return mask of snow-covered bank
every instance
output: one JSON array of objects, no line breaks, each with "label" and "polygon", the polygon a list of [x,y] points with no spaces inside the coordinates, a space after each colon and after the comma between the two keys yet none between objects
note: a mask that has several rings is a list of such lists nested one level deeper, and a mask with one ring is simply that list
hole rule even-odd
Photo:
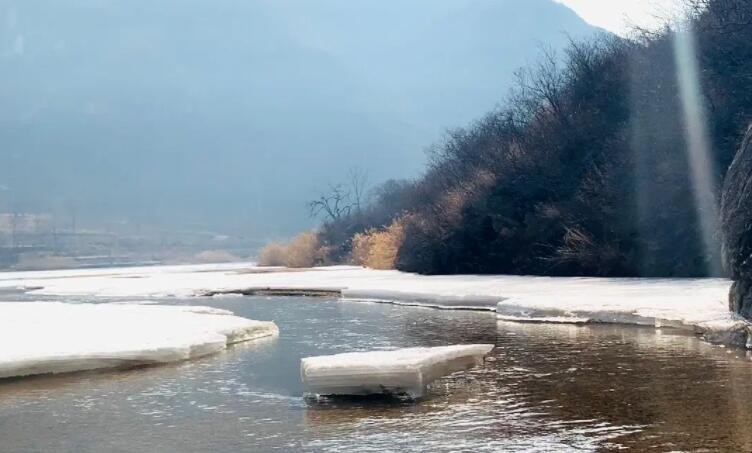
[{"label": "snow-covered bank", "polygon": [[54,302],[0,302],[0,378],[128,366],[174,362],[196,358],[224,350],[228,345],[279,334],[275,323],[250,320],[235,316],[231,312],[205,307],[191,307],[114,304],[70,304]]},{"label": "snow-covered bank", "polygon": [[503,320],[532,322],[583,323],[611,323],[650,326],[658,328],[675,328],[695,332],[712,342],[747,346],[751,332],[750,323],[729,311],[727,299],[730,282],[719,279],[584,279],[559,279],[555,285],[508,293],[509,297],[497,303],[497,316]]},{"label": "snow-covered bank", "polygon": [[4,288],[28,287],[33,294],[102,297],[152,298],[165,296],[188,297],[198,295],[231,293],[262,294],[276,290],[314,290],[324,294],[340,294],[344,300],[361,300],[457,309],[461,308],[497,311],[501,318],[528,321],[591,322],[613,322],[684,328],[703,333],[709,340],[743,345],[747,338],[748,323],[729,313],[727,302],[730,281],[723,279],[629,279],[607,278],[551,278],[547,277],[458,275],[450,276],[422,276],[394,271],[380,271],[345,266],[300,270],[257,268],[250,264],[232,264],[214,268],[205,266],[178,266],[128,269],[122,272],[109,268],[106,273],[71,271],[57,273],[19,273],[0,275],[0,296]]}]

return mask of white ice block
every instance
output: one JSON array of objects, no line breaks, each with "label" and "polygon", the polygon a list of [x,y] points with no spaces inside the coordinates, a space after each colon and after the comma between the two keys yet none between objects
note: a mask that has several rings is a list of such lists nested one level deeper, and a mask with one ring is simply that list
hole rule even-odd
[{"label": "white ice block", "polygon": [[318,395],[349,395],[360,396],[376,394],[407,395],[418,398],[423,395],[427,386],[436,379],[458,371],[469,369],[482,363],[485,357],[495,346],[488,344],[476,344],[474,345],[457,345],[437,347],[424,347],[410,348],[387,351],[360,352],[302,358],[301,363],[301,378],[311,393]]},{"label": "white ice block", "polygon": [[0,302],[0,378],[38,374],[57,373],[188,360],[224,350],[228,345],[278,334],[277,326],[272,322],[256,321],[234,316],[231,312],[205,307],[111,304],[76,304],[41,302]]}]

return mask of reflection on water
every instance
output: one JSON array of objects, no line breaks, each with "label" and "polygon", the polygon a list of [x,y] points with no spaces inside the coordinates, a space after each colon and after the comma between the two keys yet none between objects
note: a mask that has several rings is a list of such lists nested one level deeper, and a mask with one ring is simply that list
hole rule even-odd
[{"label": "reflection on water", "polygon": [[[387,305],[292,298],[217,298],[189,302],[226,308],[255,319],[274,319],[281,329],[280,338],[234,347],[229,352],[189,363],[132,370],[13,380],[0,383],[0,450],[73,452],[124,451],[192,452],[205,451],[451,451],[526,451],[595,450],[622,448],[666,450],[751,450],[752,438],[752,363],[745,352],[712,346],[680,333],[628,327],[499,323],[491,313],[445,311]],[[427,398],[415,403],[374,400],[329,401],[323,404],[304,401],[299,376],[299,359],[304,356],[357,350],[474,342],[496,343],[497,348],[484,367],[437,381]]]}]

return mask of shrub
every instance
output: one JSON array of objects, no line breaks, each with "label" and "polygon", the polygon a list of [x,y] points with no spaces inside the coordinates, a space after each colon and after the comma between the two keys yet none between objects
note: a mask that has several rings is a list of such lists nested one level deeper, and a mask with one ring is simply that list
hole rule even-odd
[{"label": "shrub", "polygon": [[318,236],[315,232],[310,231],[302,233],[297,236],[287,245],[286,249],[285,266],[292,268],[297,268],[310,267],[322,264],[323,260],[320,253],[321,245],[319,241]]},{"label": "shrub", "polygon": [[286,261],[287,249],[286,245],[276,242],[270,242],[263,247],[258,253],[257,264],[260,266],[285,266]]},{"label": "shrub", "polygon": [[300,234],[293,238],[289,243],[285,244],[277,242],[270,242],[259,251],[257,260],[259,266],[282,266],[292,268],[302,268],[311,267],[324,264],[326,262],[325,257],[327,253],[327,247],[323,246],[320,241],[317,233],[313,231],[309,231]]},{"label": "shrub", "polygon": [[382,230],[374,229],[367,230],[366,232],[356,234],[352,240],[352,244],[351,261],[355,264],[361,265],[375,269],[395,269],[397,256],[404,239],[404,226],[401,218],[392,222],[389,226]]},{"label": "shrub", "polygon": [[363,266],[368,266],[369,256],[373,241],[373,236],[378,231],[374,228],[372,228],[365,231],[366,232],[357,233],[352,237],[351,244],[351,249],[350,260],[352,264]]}]

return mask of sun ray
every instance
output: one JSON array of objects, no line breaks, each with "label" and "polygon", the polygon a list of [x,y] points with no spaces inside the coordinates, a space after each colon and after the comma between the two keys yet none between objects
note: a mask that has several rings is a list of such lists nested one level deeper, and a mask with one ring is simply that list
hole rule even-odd
[{"label": "sun ray", "polygon": [[705,104],[703,96],[696,50],[695,37],[691,24],[687,23],[675,33],[674,52],[685,133],[686,146],[695,205],[700,226],[708,271],[710,275],[720,275],[720,245],[718,237],[718,221],[719,215],[716,191],[714,163],[711,157],[711,145],[709,137]]}]

